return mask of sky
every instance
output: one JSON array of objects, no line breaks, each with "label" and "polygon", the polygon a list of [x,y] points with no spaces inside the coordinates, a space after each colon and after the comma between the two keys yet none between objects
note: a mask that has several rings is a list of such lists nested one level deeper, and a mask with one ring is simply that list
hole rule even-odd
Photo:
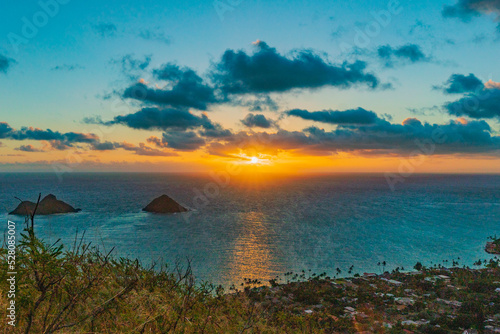
[{"label": "sky", "polygon": [[0,24],[0,171],[119,171],[192,172],[222,170],[236,165],[249,172],[295,172],[496,173],[500,170],[500,69],[497,64],[500,47],[500,2],[496,0],[408,1],[278,1],[227,0],[205,1],[120,1],[42,0],[3,3]]}]

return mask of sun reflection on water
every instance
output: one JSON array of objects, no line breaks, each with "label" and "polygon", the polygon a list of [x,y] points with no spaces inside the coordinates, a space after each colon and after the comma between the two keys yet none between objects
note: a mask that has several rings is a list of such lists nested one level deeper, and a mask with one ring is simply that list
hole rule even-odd
[{"label": "sun reflection on water", "polygon": [[271,240],[270,231],[263,222],[265,218],[261,212],[249,212],[243,214],[242,218],[245,227],[238,237],[235,241],[229,266],[230,270],[229,276],[232,282],[242,282],[246,279],[256,279],[261,280],[263,284],[267,284],[268,280],[274,278],[273,267],[274,258],[270,248]]}]

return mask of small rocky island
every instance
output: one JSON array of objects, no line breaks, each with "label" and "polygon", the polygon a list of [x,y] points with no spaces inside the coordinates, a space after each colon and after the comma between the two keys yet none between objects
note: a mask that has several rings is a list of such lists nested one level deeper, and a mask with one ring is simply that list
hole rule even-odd
[{"label": "small rocky island", "polygon": [[[38,215],[45,215],[65,213],[73,213],[81,211],[81,209],[76,209],[70,205],[64,202],[57,199],[55,195],[49,194],[40,201],[36,213]],[[32,214],[35,208],[36,203],[29,201],[23,201],[11,212],[8,214],[15,215],[28,215]]]},{"label": "small rocky island", "polygon": [[164,194],[157,198],[156,198],[144,208],[142,210],[147,212],[156,213],[173,213],[184,212],[189,211],[174,200],[168,196]]}]

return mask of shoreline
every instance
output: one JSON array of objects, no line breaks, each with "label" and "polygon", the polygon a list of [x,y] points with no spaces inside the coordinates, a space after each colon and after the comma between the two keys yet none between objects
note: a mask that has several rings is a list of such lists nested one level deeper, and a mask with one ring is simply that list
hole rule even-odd
[{"label": "shoreline", "polygon": [[[18,325],[13,332],[24,332],[27,317],[33,312],[32,333],[46,331],[46,319],[52,319],[50,313],[63,314],[69,304],[71,310],[55,325],[55,332],[133,332],[140,328],[147,332],[217,333],[221,332],[314,333],[462,333],[500,333],[500,259],[496,257],[474,264],[485,268],[443,267],[427,268],[419,263],[414,266],[415,271],[401,272],[397,269],[383,274],[366,273],[349,277],[333,278],[304,271],[296,274],[290,272],[285,274],[286,284],[271,279],[269,287],[256,280],[246,280],[242,290],[234,289],[225,290],[208,282],[195,280],[189,261],[186,268],[179,264],[169,271],[159,268],[145,268],[137,260],[115,259],[83,244],[78,245],[79,251],[62,253],[57,250],[59,246],[40,241],[28,228],[26,241],[18,250],[18,274],[16,278],[18,303],[16,307]],[[3,293],[0,297],[0,313],[5,319],[8,301]],[[0,289],[7,288],[6,272],[1,272]],[[42,300],[34,312],[33,302]],[[6,250],[1,248],[0,257],[6,257]],[[39,276],[51,284],[40,283]],[[38,249],[35,253],[31,247]]]}]

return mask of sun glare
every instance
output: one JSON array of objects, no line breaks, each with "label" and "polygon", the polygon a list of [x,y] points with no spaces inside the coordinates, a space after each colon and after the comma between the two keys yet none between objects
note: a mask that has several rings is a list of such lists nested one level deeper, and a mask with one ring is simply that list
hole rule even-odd
[{"label": "sun glare", "polygon": [[259,163],[259,158],[255,157],[251,157],[250,162],[251,164],[255,164]]}]

